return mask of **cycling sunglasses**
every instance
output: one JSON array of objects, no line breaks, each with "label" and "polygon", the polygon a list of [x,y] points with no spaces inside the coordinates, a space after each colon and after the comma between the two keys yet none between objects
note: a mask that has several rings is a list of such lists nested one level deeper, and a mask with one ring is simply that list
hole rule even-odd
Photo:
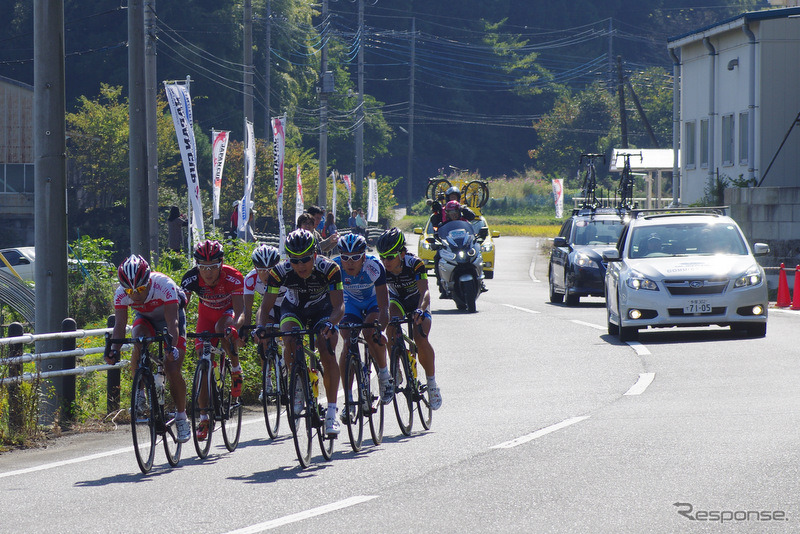
[{"label": "cycling sunglasses", "polygon": [[364,255],[364,253],[358,253],[356,254],[349,255],[341,254],[340,256],[343,262],[344,261],[351,261],[356,262],[360,260]]},{"label": "cycling sunglasses", "polygon": [[131,295],[135,292],[135,293],[139,294],[144,293],[147,289],[147,285],[143,285],[135,288],[124,288],[125,293],[130,296]]},{"label": "cycling sunglasses", "polygon": [[303,264],[307,263],[312,260],[312,256],[310,255],[308,256],[297,258],[290,258],[290,262],[293,264]]},{"label": "cycling sunglasses", "polygon": [[396,253],[380,254],[381,259],[384,259],[391,260],[398,257],[400,254],[400,252],[394,252]]},{"label": "cycling sunglasses", "polygon": [[197,266],[200,270],[207,271],[211,271],[215,269],[219,268],[222,266],[222,262],[206,265],[202,264],[198,264]]}]

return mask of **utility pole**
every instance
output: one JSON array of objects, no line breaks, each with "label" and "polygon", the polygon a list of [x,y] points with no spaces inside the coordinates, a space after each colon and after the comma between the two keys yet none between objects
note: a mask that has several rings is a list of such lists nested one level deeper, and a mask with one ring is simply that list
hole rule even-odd
[{"label": "utility pole", "polygon": [[271,0],[266,0],[265,40],[265,114],[264,125],[265,131],[264,136],[265,140],[269,140],[271,136],[270,90],[271,86]]},{"label": "utility pole", "polygon": [[415,18],[412,18],[411,27],[411,34],[410,73],[409,98],[408,148],[406,191],[406,207],[408,211],[412,205],[413,195],[412,181],[413,169],[414,124],[415,68],[415,49],[416,45]]},{"label": "utility pole", "polygon": [[[67,287],[67,245],[66,157],[64,37],[64,17],[63,0],[34,0],[34,114],[33,118],[34,164],[35,246],[37,258],[34,275],[36,285],[35,300],[35,330],[37,334],[60,331],[68,312]],[[42,416],[49,423],[61,407],[58,403],[64,391],[64,377],[52,381],[56,395],[56,402],[41,402],[47,413]],[[60,340],[36,342],[37,353],[60,351]],[[62,369],[62,359],[39,362],[36,367],[41,371]],[[40,391],[44,399],[51,399],[50,381],[43,381]]]},{"label": "utility pole", "polygon": [[318,205],[325,208],[327,197],[327,145],[328,123],[328,104],[327,79],[329,74],[327,71],[327,46],[328,32],[327,28],[328,22],[328,0],[323,0],[322,6],[322,17],[323,23],[322,30],[323,40],[321,52],[320,77],[320,84],[318,88],[320,99],[320,134],[319,167]]},{"label": "utility pole", "polygon": [[253,66],[252,19],[252,5],[251,0],[244,0],[244,42],[243,46],[244,52],[244,56],[243,60],[244,66],[243,78],[244,92],[244,111],[243,132],[246,132],[246,124],[248,120],[253,122]]},{"label": "utility pole", "polygon": [[158,192],[157,115],[156,111],[157,89],[156,14],[156,0],[145,0],[144,10],[145,38],[145,83],[146,99],[145,97],[147,144],[147,175],[149,208],[148,212],[149,224],[149,247],[156,261],[159,256],[159,216],[158,211],[159,201]]},{"label": "utility pole", "polygon": [[609,18],[608,35],[608,47],[607,51],[608,65],[608,77],[609,91],[613,93],[614,82],[613,49],[613,18]]},{"label": "utility pole", "polygon": [[357,57],[357,78],[358,102],[356,110],[355,151],[356,158],[355,167],[356,195],[359,203],[363,202],[363,185],[364,175],[363,132],[365,116],[364,111],[364,46],[365,42],[364,13],[364,0],[358,0],[358,23],[359,45]]},{"label": "utility pole", "polygon": [[624,89],[623,80],[622,63],[621,56],[617,56],[617,75],[618,81],[617,86],[619,106],[622,148],[628,149],[627,113],[626,115]]},{"label": "utility pole", "polygon": [[144,11],[143,0],[130,0],[128,10],[128,38],[129,126],[129,197],[131,253],[140,255],[150,262],[149,206],[149,197],[147,177],[147,140],[145,98],[144,53]]}]

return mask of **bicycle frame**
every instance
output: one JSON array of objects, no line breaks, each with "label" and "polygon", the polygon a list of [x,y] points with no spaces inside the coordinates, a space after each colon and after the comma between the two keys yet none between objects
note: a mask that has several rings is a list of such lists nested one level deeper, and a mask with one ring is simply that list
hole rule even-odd
[{"label": "bicycle frame", "polygon": [[[368,417],[371,436],[375,445],[379,445],[382,441],[383,435],[383,405],[378,394],[379,387],[376,383],[377,390],[373,392],[372,383],[373,368],[377,380],[378,365],[370,351],[369,345],[362,335],[362,328],[373,328],[373,338],[378,344],[382,344],[380,333],[380,323],[367,323],[339,324],[340,329],[349,329],[349,346],[343,370],[345,393],[345,403],[344,410],[347,415],[348,432],[354,452],[360,452],[363,435],[363,417]],[[352,396],[352,379],[356,379],[359,389],[359,399],[347,398]],[[350,376],[350,360],[355,360],[358,378]],[[359,345],[364,345],[365,355],[362,360]]]},{"label": "bicycle frame", "polygon": [[[413,339],[413,329],[415,325],[413,319],[410,315],[403,317],[393,317],[388,324],[396,328],[391,346],[390,357],[390,371],[395,381],[395,392],[394,405],[398,423],[403,434],[409,437],[413,424],[413,405],[416,404],[421,423],[426,430],[430,428],[432,417],[432,411],[427,394],[427,385],[420,382],[417,375],[418,353],[417,346]],[[417,325],[419,334],[424,336],[421,325]],[[405,322],[407,326],[408,333],[403,331],[402,326]]]}]

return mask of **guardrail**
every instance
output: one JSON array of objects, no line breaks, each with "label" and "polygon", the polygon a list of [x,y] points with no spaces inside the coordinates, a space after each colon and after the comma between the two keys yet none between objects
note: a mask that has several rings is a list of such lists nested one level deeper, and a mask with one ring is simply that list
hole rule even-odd
[{"label": "guardrail", "polygon": [[[102,336],[113,331],[114,316],[110,316],[107,323],[107,328],[86,330],[77,328],[74,319],[65,319],[62,324],[62,332],[35,334],[25,333],[21,323],[11,323],[8,328],[9,337],[0,338],[0,346],[9,346],[9,356],[0,360],[0,366],[7,366],[7,373],[0,371],[0,387],[6,387],[9,394],[9,426],[13,429],[20,428],[22,409],[19,390],[20,383],[56,379],[61,381],[54,387],[57,394],[56,405],[63,407],[62,420],[71,419],[71,407],[75,400],[75,377],[95,372],[107,372],[107,408],[109,412],[119,409],[121,369],[129,365],[129,360],[120,360],[116,365],[106,365],[76,366],[77,359],[94,354],[103,354],[105,346],[82,349],[76,348],[76,339]],[[62,341],[61,351],[23,353],[23,347],[41,341],[53,341],[58,340]],[[23,372],[23,364],[37,362],[38,372]],[[61,360],[48,366],[51,370],[42,370],[42,362]],[[128,352],[132,346],[126,345],[120,350]]]}]

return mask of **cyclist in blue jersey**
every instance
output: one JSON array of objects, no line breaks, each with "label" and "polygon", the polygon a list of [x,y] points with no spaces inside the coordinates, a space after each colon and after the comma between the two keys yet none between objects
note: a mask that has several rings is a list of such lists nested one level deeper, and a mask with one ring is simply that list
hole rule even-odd
[{"label": "cyclist in blue jersey", "polygon": [[[390,297],[390,313],[392,317],[400,317],[411,316],[415,324],[421,326],[422,334],[417,327],[413,329],[413,338],[418,350],[419,360],[426,373],[431,409],[438,410],[442,403],[442,396],[435,378],[435,354],[428,337],[432,322],[430,311],[430,294],[428,285],[426,268],[423,261],[406,250],[404,234],[397,228],[393,228],[383,233],[375,245],[385,268]],[[394,338],[393,325],[386,330],[390,340]]]},{"label": "cyclist in blue jersey", "polygon": [[[338,239],[340,255],[333,259],[341,267],[344,296],[345,314],[342,324],[379,322],[382,331],[388,325],[389,315],[389,298],[386,283],[386,273],[383,265],[376,256],[366,255],[367,241],[362,235],[350,233]],[[378,366],[381,402],[388,405],[394,395],[394,385],[388,369],[386,341],[377,342],[374,338],[374,328],[364,328],[362,332],[369,349]],[[340,368],[344,368],[350,344],[350,329],[341,328],[341,333],[344,345],[339,362]],[[378,332],[379,341],[383,339],[382,333]]]}]

